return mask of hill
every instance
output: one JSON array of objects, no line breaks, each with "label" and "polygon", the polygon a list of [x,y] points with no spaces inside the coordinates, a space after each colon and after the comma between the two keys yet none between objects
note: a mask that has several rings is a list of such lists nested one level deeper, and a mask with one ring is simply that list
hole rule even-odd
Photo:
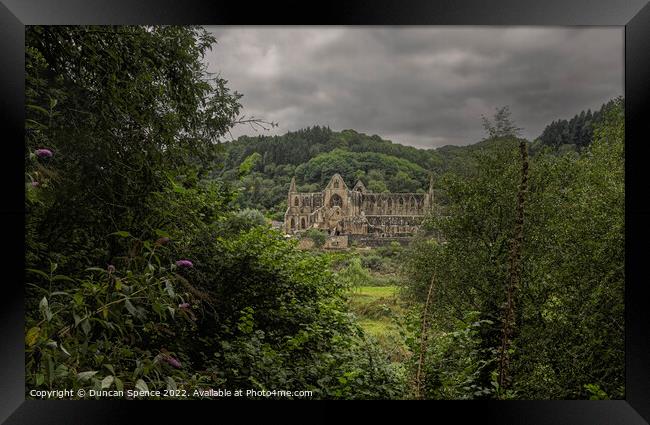
[{"label": "hill", "polygon": [[446,170],[444,157],[433,149],[420,149],[391,142],[376,135],[371,136],[351,130],[334,131],[327,127],[315,126],[277,136],[261,136],[255,137],[243,136],[234,141],[225,144],[224,167],[219,177],[240,189],[239,201],[242,207],[256,208],[266,212],[273,218],[280,219],[286,208],[286,195],[291,177],[296,176],[299,191],[319,191],[334,173],[340,173],[348,185],[352,186],[360,178],[370,190],[377,192],[421,192],[427,190],[430,173],[441,174]]},{"label": "hill", "polygon": [[[421,149],[392,142],[377,135],[369,135],[349,129],[338,132],[326,127],[314,126],[281,135],[252,137],[243,135],[236,140],[224,144],[223,168],[217,177],[238,189],[240,195],[237,200],[240,207],[260,209],[271,218],[281,220],[286,208],[286,196],[291,178],[295,175],[299,191],[308,192],[319,191],[334,173],[339,173],[350,187],[359,179],[373,192],[426,192],[430,175],[434,175],[434,180],[448,172],[463,174],[474,168],[474,156],[479,151],[493,148],[495,141],[488,139],[464,146],[447,145],[436,149]],[[602,120],[603,112],[614,103],[614,99],[595,112],[583,111],[571,118],[554,121],[548,125],[540,136],[530,144],[531,155],[544,148],[560,153],[569,150],[579,150],[591,143],[594,126]]]}]

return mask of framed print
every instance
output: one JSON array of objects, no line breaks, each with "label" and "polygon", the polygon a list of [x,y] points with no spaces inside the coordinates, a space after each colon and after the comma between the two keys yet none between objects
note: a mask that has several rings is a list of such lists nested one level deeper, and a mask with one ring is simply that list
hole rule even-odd
[{"label": "framed print", "polygon": [[[644,267],[650,208],[645,195],[649,96],[650,7],[643,1],[503,2],[334,2],[307,9],[301,4],[251,6],[238,3],[182,2],[7,1],[0,6],[3,77],[1,97],[5,121],[4,180],[5,262],[0,418],[8,424],[31,423],[101,424],[131,422],[141,413],[149,420],[179,421],[198,410],[219,420],[235,413],[243,421],[253,412],[282,421],[375,419],[389,413],[434,421],[444,416],[459,422],[641,424],[650,421],[649,316]],[[296,414],[293,406],[326,401],[406,401],[395,407],[383,403],[349,413],[315,404]]]}]

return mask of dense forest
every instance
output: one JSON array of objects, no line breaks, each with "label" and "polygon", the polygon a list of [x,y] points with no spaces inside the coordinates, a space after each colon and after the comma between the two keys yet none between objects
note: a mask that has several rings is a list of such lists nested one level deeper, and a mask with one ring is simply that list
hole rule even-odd
[{"label": "dense forest", "polygon": [[[358,180],[362,180],[368,189],[374,192],[424,192],[428,189],[429,175],[440,176],[451,172],[459,174],[467,173],[475,164],[473,156],[476,151],[488,148],[495,143],[491,138],[464,146],[444,146],[437,149],[419,149],[394,143],[377,135],[369,136],[351,129],[336,132],[327,127],[315,126],[277,136],[260,135],[256,137],[244,136],[225,144],[225,156],[222,168],[213,175],[229,183],[241,193],[238,202],[239,207],[259,209],[271,218],[282,220],[286,207],[286,196],[291,178],[296,176],[299,192],[319,192],[333,174],[340,173],[350,187]],[[590,145],[594,130],[604,119],[605,112],[615,106],[612,99],[593,114],[590,110],[581,112],[569,120],[561,119],[554,121],[546,127],[541,135],[528,145],[532,155],[549,147],[555,153],[577,151]]]},{"label": "dense forest", "polygon": [[[598,111],[551,123],[535,142],[521,139],[506,107],[483,121],[487,136],[473,144],[425,150],[396,144],[377,136],[316,126],[278,136],[243,137],[225,143],[229,131],[241,121],[241,94],[223,78],[207,73],[203,58],[216,39],[201,27],[53,27],[31,26],[26,29],[26,132],[25,136],[26,284],[26,390],[93,389],[96,398],[115,396],[118,390],[167,391],[170,397],[206,398],[207,389],[311,391],[310,397],[324,399],[601,399],[624,398],[623,305],[624,271],[624,115],[622,98],[613,99]],[[290,178],[296,176],[300,191],[318,191],[335,172],[351,185],[360,178],[371,191],[425,191],[432,175],[443,215],[434,208],[412,244],[333,251],[298,248],[298,242],[271,228],[269,219],[282,220]],[[250,398],[302,398],[272,393],[254,393]]]},{"label": "dense forest", "polygon": [[610,100],[598,110],[592,113],[592,110],[583,111],[568,120],[564,119],[560,119],[547,125],[540,136],[536,139],[541,145],[550,146],[555,148],[568,147],[572,147],[575,149],[581,149],[591,144],[593,137],[594,129],[598,127],[606,117],[606,112],[614,106],[615,100]]},{"label": "dense forest", "polygon": [[278,136],[260,136],[256,137],[242,136],[236,140],[225,144],[225,154],[224,165],[218,177],[231,184],[241,192],[240,207],[254,208],[267,212],[270,217],[282,220],[286,207],[286,197],[291,178],[296,176],[299,192],[319,192],[335,173],[339,173],[351,188],[360,178],[369,190],[376,192],[423,192],[427,190],[430,170],[440,170],[444,160],[433,150],[422,150],[393,143],[376,136],[370,136],[351,130],[336,132],[326,127],[316,126]]}]

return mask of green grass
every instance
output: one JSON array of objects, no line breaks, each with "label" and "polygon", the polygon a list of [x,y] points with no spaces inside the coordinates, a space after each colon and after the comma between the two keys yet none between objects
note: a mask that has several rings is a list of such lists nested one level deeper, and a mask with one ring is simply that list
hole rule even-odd
[{"label": "green grass", "polygon": [[[403,321],[409,307],[399,298],[400,276],[396,272],[396,265],[393,258],[384,257],[379,250],[364,250],[363,252],[327,253],[332,261],[332,270],[342,275],[347,282],[353,286],[349,293],[349,307],[367,336],[375,339],[393,362],[403,362],[411,356],[405,341],[405,328]],[[367,255],[376,255],[382,258],[381,267],[374,270],[364,266],[358,258]]]},{"label": "green grass", "polygon": [[397,286],[363,286],[352,289],[353,296],[362,302],[371,302],[381,298],[389,298],[397,296]]},{"label": "green grass", "polygon": [[363,319],[358,322],[364,330],[368,333],[376,337],[381,337],[381,336],[390,334],[399,329],[392,323],[390,321],[378,319]]},{"label": "green grass", "polygon": [[350,309],[357,317],[360,325],[368,336],[374,337],[390,356],[393,361],[401,362],[410,355],[404,342],[404,338],[399,321],[405,310],[399,299],[396,286],[363,286],[352,289],[350,300]]}]

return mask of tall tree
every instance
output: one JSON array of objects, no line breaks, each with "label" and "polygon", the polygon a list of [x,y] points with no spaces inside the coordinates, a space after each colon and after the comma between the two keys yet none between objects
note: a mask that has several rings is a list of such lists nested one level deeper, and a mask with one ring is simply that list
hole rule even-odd
[{"label": "tall tree", "polygon": [[518,137],[523,129],[518,127],[517,126],[512,119],[509,106],[504,106],[497,109],[492,119],[482,116],[483,127],[487,133],[489,138]]},{"label": "tall tree", "polygon": [[[50,257],[54,255],[61,266],[77,262],[88,264],[91,258],[111,255],[105,236],[112,231],[126,230],[141,234],[148,211],[146,194],[161,189],[175,173],[189,179],[207,171],[215,159],[217,142],[231,127],[240,110],[239,94],[230,91],[225,80],[208,75],[202,59],[215,41],[213,36],[200,27],[154,26],[31,26],[26,29],[26,112],[27,124],[26,147],[29,152],[45,147],[53,153],[53,157],[36,165],[31,157],[26,164],[30,179],[39,182],[45,207],[36,214],[29,214],[34,234],[49,245]],[[46,265],[48,260],[34,249],[30,260]]]}]

